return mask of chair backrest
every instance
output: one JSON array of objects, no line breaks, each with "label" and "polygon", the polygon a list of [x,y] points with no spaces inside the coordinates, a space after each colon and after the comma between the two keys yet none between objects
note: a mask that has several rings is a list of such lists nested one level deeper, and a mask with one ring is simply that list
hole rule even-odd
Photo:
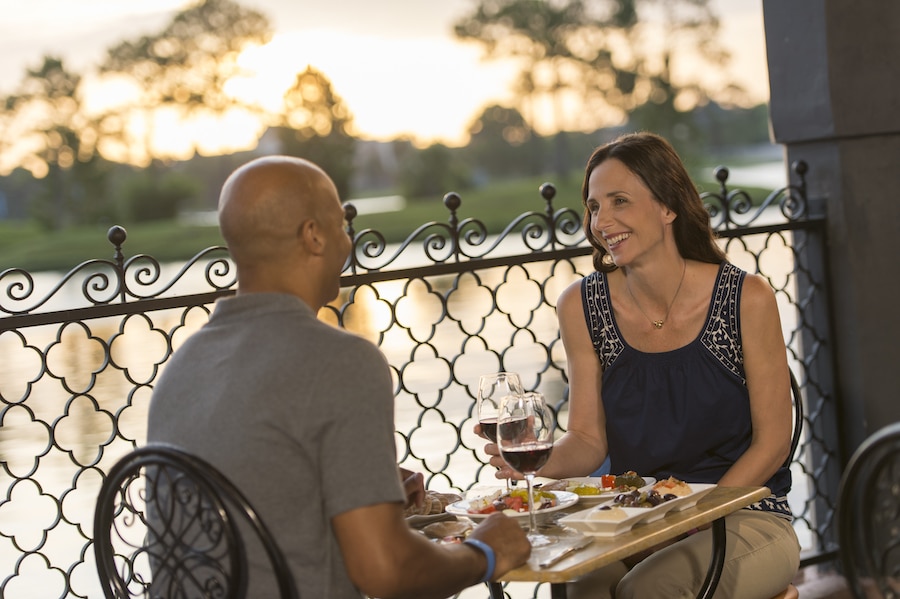
[{"label": "chair backrest", "polygon": [[296,585],[285,560],[272,535],[241,491],[208,462],[172,446],[151,444],[132,451],[113,466],[102,484],[95,509],[94,528],[94,554],[106,599],[121,599],[131,597],[217,597],[242,599],[247,595],[248,575],[245,530],[252,531],[270,559],[282,599],[298,599]]},{"label": "chair backrest", "polygon": [[801,438],[804,420],[804,412],[800,386],[793,372],[790,372],[790,379],[792,395],[792,405],[794,412],[794,420],[792,433],[792,437],[789,454],[783,466],[789,468],[796,456],[796,452],[800,442]]},{"label": "chair backrest", "polygon": [[896,597],[900,596],[900,498],[900,421],[883,428],[866,439],[853,454],[842,476],[837,506],[839,550],[844,574],[856,599]]}]

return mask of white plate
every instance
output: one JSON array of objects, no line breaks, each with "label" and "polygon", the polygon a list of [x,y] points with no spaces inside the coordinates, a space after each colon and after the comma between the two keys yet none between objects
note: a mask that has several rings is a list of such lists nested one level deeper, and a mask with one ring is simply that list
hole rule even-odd
[{"label": "white plate", "polygon": [[[595,495],[579,495],[579,502],[588,505],[597,504],[607,500],[622,492],[617,490],[611,489],[603,490],[602,488],[599,493]],[[560,479],[568,482],[568,489],[580,484],[591,485],[601,487],[602,481],[600,477],[576,477],[572,478]],[[640,487],[639,490],[647,490],[658,481],[652,477],[642,477],[644,481],[644,486]]]},{"label": "white plate", "polygon": [[591,516],[603,506],[608,505],[614,505],[612,500],[608,500],[594,507],[571,514],[560,519],[558,524],[572,527],[584,534],[598,536],[614,536],[632,529],[635,525],[648,523],[661,519],[670,511],[676,512],[695,506],[699,499],[715,488],[716,484],[689,483],[692,490],[690,494],[660,504],[654,507],[638,508],[632,508],[624,507],[620,508],[624,514],[624,518],[620,520],[600,520]]},{"label": "white plate", "polygon": [[[557,497],[557,505],[552,507],[537,510],[535,513],[536,516],[564,509],[576,504],[579,500],[578,494],[562,491],[549,491]],[[481,519],[486,518],[492,514],[468,513],[469,501],[465,499],[446,506],[445,511],[452,514],[463,516],[473,519]],[[507,514],[513,517],[526,517],[530,514],[526,511],[512,514]]]}]

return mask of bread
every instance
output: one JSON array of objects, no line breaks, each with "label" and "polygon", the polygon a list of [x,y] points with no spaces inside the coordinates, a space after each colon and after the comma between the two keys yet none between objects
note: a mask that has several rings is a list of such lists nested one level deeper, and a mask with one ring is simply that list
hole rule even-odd
[{"label": "bread", "polygon": [[459,495],[451,493],[442,493],[426,490],[425,498],[421,507],[414,505],[407,507],[404,512],[405,517],[416,515],[430,515],[443,513],[448,504],[462,500]]}]

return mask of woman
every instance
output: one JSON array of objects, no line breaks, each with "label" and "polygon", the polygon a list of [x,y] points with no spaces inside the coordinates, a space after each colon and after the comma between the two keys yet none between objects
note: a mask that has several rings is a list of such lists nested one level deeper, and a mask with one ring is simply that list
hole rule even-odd
[{"label": "woman", "polygon": [[[731,486],[769,486],[772,497],[726,518],[727,540],[726,562],[717,597],[768,599],[789,585],[799,566],[799,547],[786,498],[791,483],[789,470],[782,467],[789,451],[791,435],[790,376],[774,292],[763,277],[747,274],[730,264],[716,242],[698,192],[672,146],[658,135],[639,133],[624,136],[596,150],[588,162],[583,185],[584,229],[594,251],[595,272],[565,289],[558,302],[560,330],[567,356],[570,398],[568,431],[558,440],[541,476],[560,478],[585,475],[595,471],[609,454],[613,474],[635,469],[641,475]],[[636,565],[617,564],[571,586],[570,597],[693,597],[701,585],[709,563],[711,531],[705,530],[651,553]],[[507,465],[497,476],[512,476]]]}]

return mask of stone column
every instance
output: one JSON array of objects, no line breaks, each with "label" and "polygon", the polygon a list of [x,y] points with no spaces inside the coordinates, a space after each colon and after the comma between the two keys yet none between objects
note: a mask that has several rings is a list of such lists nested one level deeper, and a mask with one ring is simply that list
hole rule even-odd
[{"label": "stone column", "polygon": [[809,197],[815,200],[815,208],[827,214],[827,265],[833,309],[832,336],[839,423],[845,451],[852,451],[867,435],[900,418],[900,199],[894,196],[900,189],[900,2],[843,0],[763,0],[763,5],[771,96],[770,109],[773,140],[785,146],[787,163],[802,159],[808,163]]}]

